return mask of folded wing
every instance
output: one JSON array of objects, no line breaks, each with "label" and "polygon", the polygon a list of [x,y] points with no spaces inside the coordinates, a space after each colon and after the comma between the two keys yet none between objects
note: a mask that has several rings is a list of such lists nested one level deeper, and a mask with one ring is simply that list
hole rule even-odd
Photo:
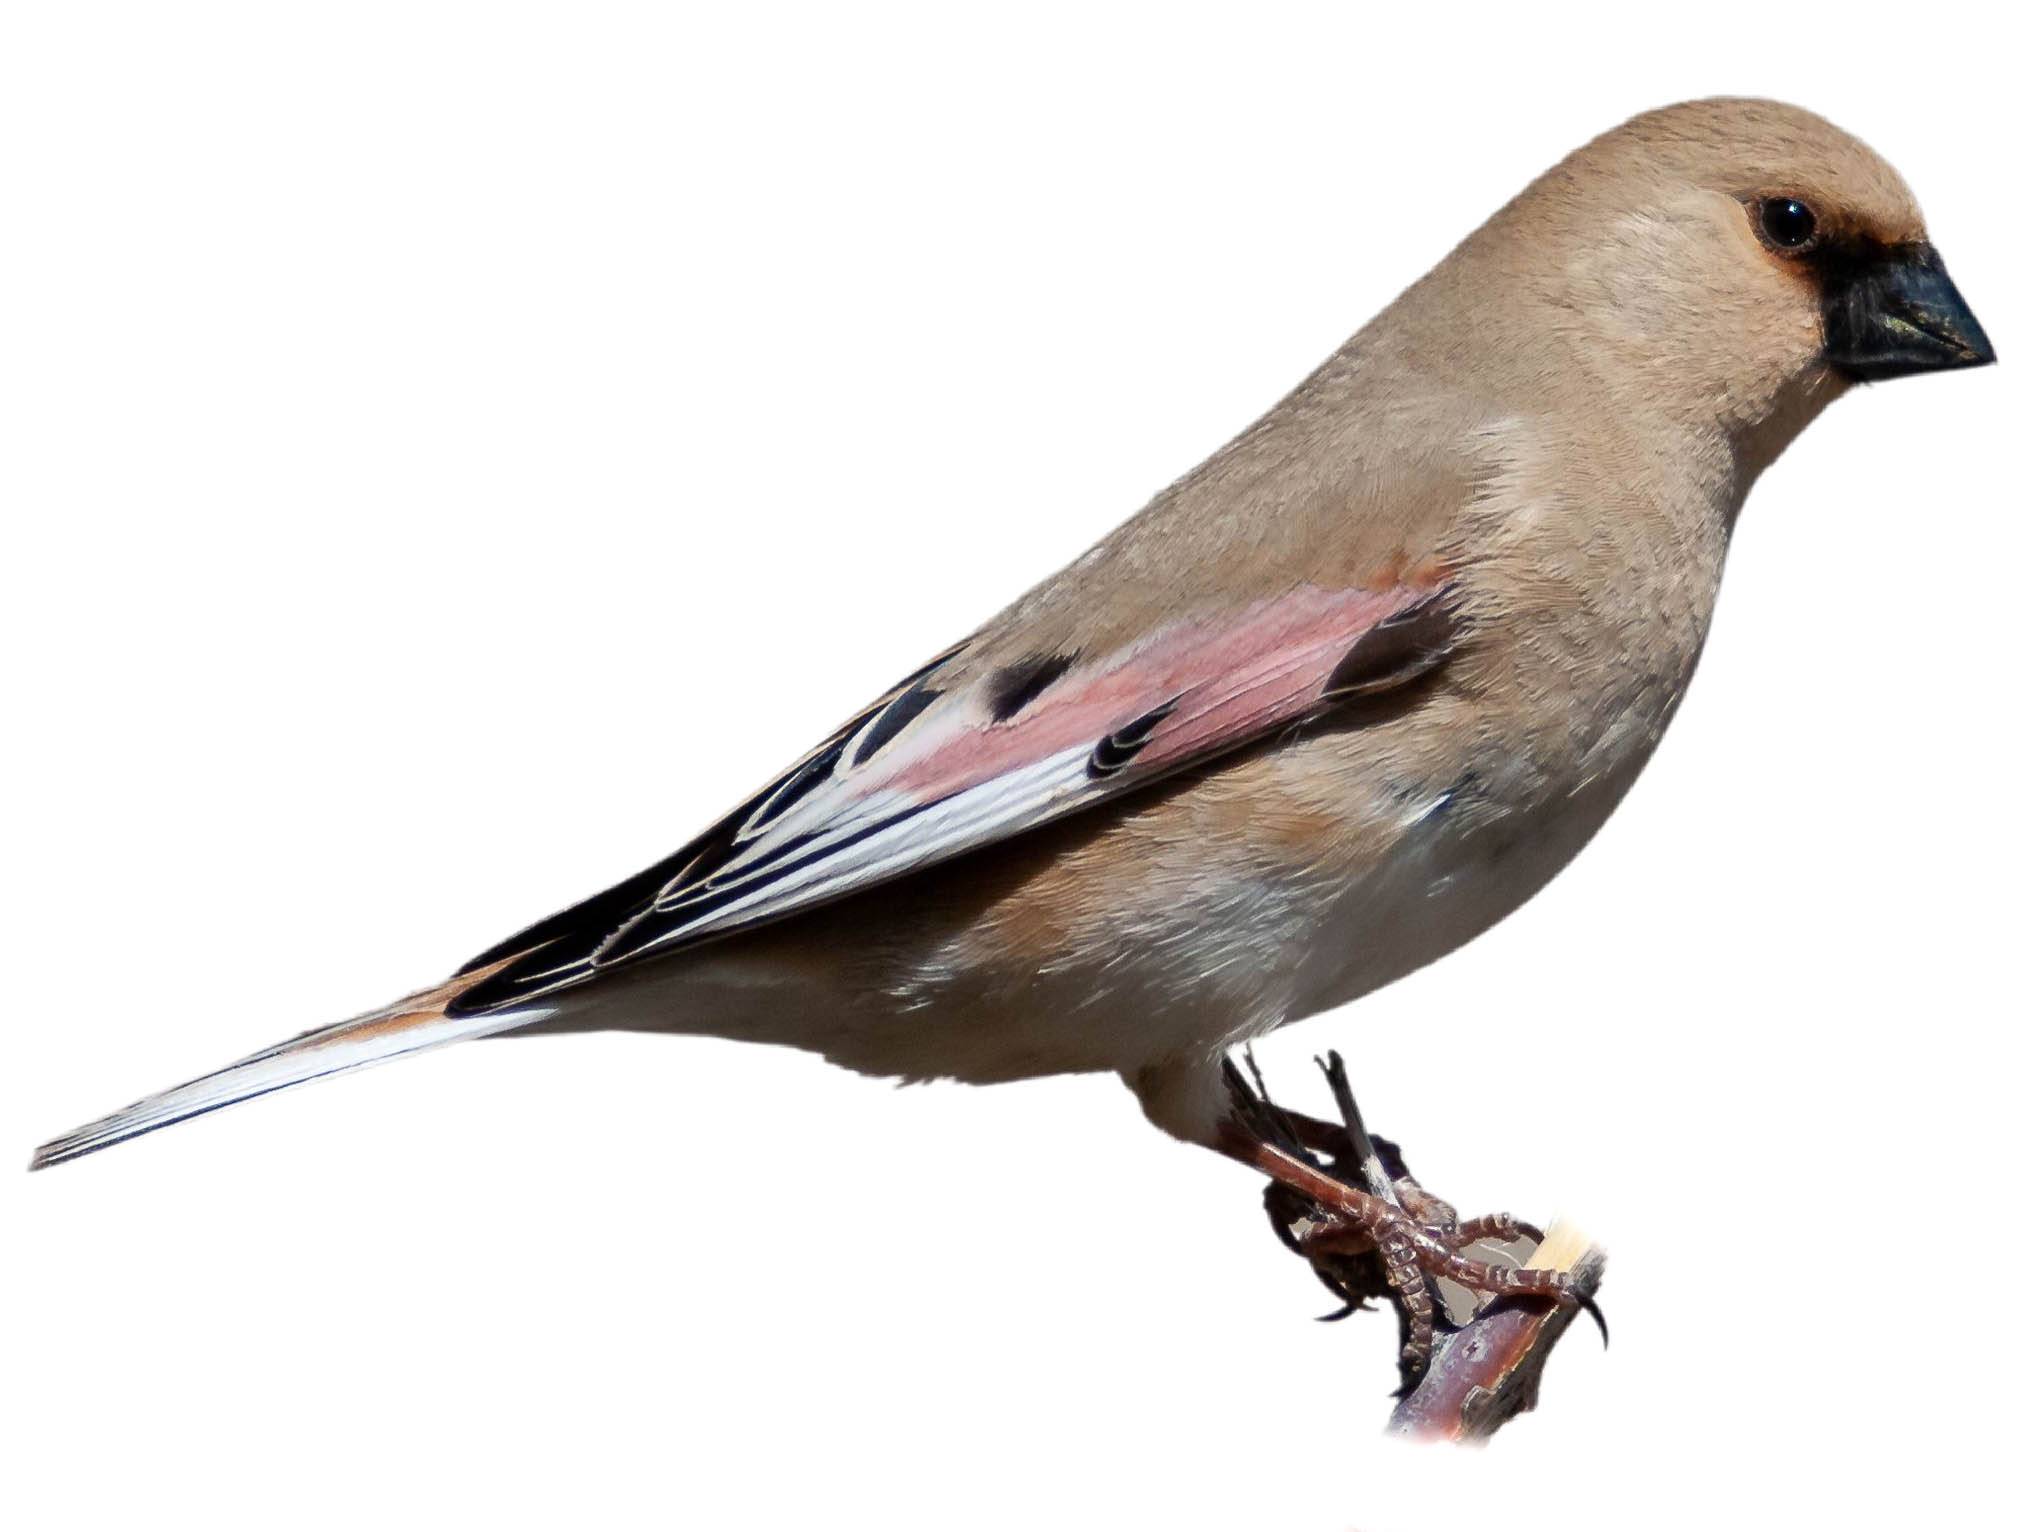
[{"label": "folded wing", "polygon": [[449,1015],[476,1015],[533,1000],[633,960],[671,952],[797,913],[1020,833],[1200,764],[1341,703],[1413,680],[1446,658],[1454,631],[1453,588],[1442,580],[1337,591],[1309,585],[1223,613],[1184,619],[1110,655],[1043,653],[995,664],[982,641],[968,641],[898,685],[738,809],[666,861],[482,954],[464,972],[513,959],[454,999]]}]

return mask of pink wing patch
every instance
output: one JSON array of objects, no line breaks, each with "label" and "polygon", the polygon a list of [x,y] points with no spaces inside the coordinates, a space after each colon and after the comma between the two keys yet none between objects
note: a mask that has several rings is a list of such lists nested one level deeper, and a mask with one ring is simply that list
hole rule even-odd
[{"label": "pink wing patch", "polygon": [[1443,588],[1396,586],[1384,591],[1330,591],[1308,586],[1230,615],[1224,622],[1191,621],[1166,629],[1155,638],[1095,664],[1077,667],[1009,723],[986,723],[946,740],[872,785],[911,793],[918,802],[932,802],[1081,743],[1093,745],[1161,706],[1170,709],[1148,732],[1139,754],[1141,777],[1150,778],[1257,738],[1324,705],[1335,672],[1364,636],[1439,599]]}]

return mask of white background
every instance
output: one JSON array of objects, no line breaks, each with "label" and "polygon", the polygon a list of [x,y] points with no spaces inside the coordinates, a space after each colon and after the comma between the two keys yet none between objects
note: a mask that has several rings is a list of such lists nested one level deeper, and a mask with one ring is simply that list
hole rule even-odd
[{"label": "white background", "polygon": [[871,694],[1069,557],[1251,418],[1534,173],[1633,110],[1701,93],[1775,93],[1831,114],[1901,166],[2005,364],[1849,397],[1762,481],[1744,518],[1709,657],[1662,755],[1602,839],[1534,906],[1457,958],[1264,1047],[1278,1093],[1315,1099],[1314,1051],[1345,1049],[1372,1119],[1463,1207],[1568,1213],[1611,1246],[1613,1349],[1571,1334],[1538,1410],[1479,1455],[1384,1442],[1390,1319],[1314,1326],[1327,1298],[1264,1228],[1252,1177],[1155,1134],[1111,1079],[902,1091],[798,1057],[709,1040],[600,1037],[469,1047],[256,1104],[43,1176],[0,1176],[0,1498],[10,1525],[1363,1528],[1968,1522],[2031,1490],[2035,1185],[2036,266],[2031,57],[1985,6],[1890,18],[1714,4],[1667,33],[1642,9],[1484,22],[1457,6],[1394,22],[1354,9],[821,9],[73,4],[11,7],[3,49],[8,981],[0,1133],[9,1154],[135,1096],[432,979],[514,927],[666,853]]}]

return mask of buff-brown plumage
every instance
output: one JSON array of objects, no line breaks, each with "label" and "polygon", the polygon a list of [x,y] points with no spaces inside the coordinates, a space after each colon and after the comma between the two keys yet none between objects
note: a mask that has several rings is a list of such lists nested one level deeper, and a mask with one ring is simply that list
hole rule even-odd
[{"label": "buff-brown plumage", "polygon": [[[1860,142],[1807,112],[1770,102],[1716,99],[1644,114],[1572,154],[1495,215],[1255,424],[1065,570],[1028,593],[792,777],[654,875],[506,944],[452,990],[297,1043],[58,1141],[47,1157],[61,1159],[277,1082],[367,1061],[400,1016],[421,1045],[492,1031],[622,1027],[709,1033],[809,1047],[863,1071],[985,1081],[1072,1070],[1118,1070],[1171,1132],[1210,1141],[1224,1111],[1218,1060],[1230,1044],[1359,995],[1451,950],[1527,899],[1583,845],[1636,777],[1682,696],[1705,640],[1732,527],[1758,472],[1850,382],[1825,322],[1834,270],[1768,244],[1754,212],[1772,197],[1806,199],[1838,252],[1916,249],[1927,236],[1901,178]],[[829,838],[851,832],[902,815],[894,861],[815,865]],[[999,792],[1089,728],[1102,737],[1085,770]],[[927,784],[989,793],[980,829]]]}]

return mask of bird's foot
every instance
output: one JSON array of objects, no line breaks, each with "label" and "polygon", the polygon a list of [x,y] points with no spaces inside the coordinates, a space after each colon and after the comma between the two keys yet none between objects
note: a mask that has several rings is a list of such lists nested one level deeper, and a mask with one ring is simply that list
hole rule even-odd
[{"label": "bird's foot", "polygon": [[1583,1305],[1602,1324],[1593,1303],[1564,1272],[1522,1268],[1474,1258],[1467,1249],[1479,1241],[1539,1241],[1543,1231],[1509,1215],[1492,1214],[1461,1221],[1448,1203],[1425,1192],[1407,1177],[1394,1182],[1400,1199],[1392,1203],[1342,1182],[1340,1195],[1329,1201],[1274,1179],[1266,1192],[1266,1204],[1280,1239],[1307,1260],[1320,1280],[1343,1300],[1343,1307],[1324,1318],[1340,1319],[1382,1297],[1394,1302],[1400,1319],[1399,1370],[1405,1389],[1416,1383],[1430,1364],[1435,1336],[1450,1328],[1436,1282],[1446,1278],[1481,1296],[1536,1298]]},{"label": "bird's foot", "polygon": [[1518,1267],[1478,1259],[1466,1252],[1478,1242],[1541,1241],[1542,1229],[1507,1214],[1487,1214],[1464,1220],[1449,1203],[1422,1188],[1405,1165],[1397,1145],[1364,1132],[1338,1055],[1323,1064],[1345,1120],[1339,1126],[1275,1109],[1258,1089],[1259,1110],[1244,1114],[1269,1132],[1257,1133],[1245,1126],[1238,1154],[1272,1177],[1264,1201],[1278,1235],[1344,1303],[1328,1320],[1343,1318],[1379,1297],[1393,1302],[1399,1315],[1401,1392],[1415,1385],[1430,1365],[1435,1336],[1450,1328],[1436,1283],[1445,1278],[1479,1296],[1537,1299],[1582,1306],[1603,1330],[1604,1319],[1589,1295],[1566,1272]]}]

